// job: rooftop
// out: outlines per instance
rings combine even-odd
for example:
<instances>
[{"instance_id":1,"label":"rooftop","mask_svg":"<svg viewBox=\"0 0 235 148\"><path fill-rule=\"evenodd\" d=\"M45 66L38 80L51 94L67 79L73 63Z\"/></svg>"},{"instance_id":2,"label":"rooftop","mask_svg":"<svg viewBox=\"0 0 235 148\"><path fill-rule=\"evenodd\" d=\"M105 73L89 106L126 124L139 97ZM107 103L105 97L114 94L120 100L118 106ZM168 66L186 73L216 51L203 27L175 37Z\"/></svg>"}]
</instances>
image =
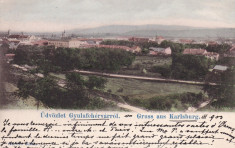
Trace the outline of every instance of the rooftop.
<instances>
[{"instance_id":1,"label":"rooftop","mask_svg":"<svg viewBox=\"0 0 235 148\"><path fill-rule=\"evenodd\" d=\"M213 68L213 70L217 70L224 71L228 69L228 67L227 66L217 65Z\"/></svg>"},{"instance_id":2,"label":"rooftop","mask_svg":"<svg viewBox=\"0 0 235 148\"><path fill-rule=\"evenodd\" d=\"M201 55L205 54L207 51L204 49L188 49L190 48L186 49L183 51L183 54L188 54Z\"/></svg>"}]
</instances>

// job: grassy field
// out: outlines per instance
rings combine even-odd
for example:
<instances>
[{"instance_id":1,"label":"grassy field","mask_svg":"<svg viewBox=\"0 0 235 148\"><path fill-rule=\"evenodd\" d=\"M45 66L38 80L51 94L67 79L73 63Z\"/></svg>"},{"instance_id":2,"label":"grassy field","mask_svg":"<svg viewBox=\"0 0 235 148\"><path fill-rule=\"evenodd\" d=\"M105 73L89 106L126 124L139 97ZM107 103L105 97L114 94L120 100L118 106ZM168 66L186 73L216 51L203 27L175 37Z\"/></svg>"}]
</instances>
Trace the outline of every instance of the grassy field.
<instances>
[{"instance_id":1,"label":"grassy field","mask_svg":"<svg viewBox=\"0 0 235 148\"><path fill-rule=\"evenodd\" d=\"M177 93L192 92L197 93L201 92L202 87L201 86L191 85L182 84L172 83L168 83L154 82L138 80L130 79L109 78L108 78L107 77L108 81L105 89L106 91L111 90L111 93L118 95L127 96L131 98L141 98L145 99L146 98L150 98L155 96L159 96L172 94Z\"/></svg>"},{"instance_id":2,"label":"grassy field","mask_svg":"<svg viewBox=\"0 0 235 148\"><path fill-rule=\"evenodd\" d=\"M106 92L120 96L128 97L128 98L127 102L135 106L146 107L146 103L148 104L150 98L156 97L159 96L166 96L185 93L187 92L198 93L202 92L202 86L194 85L183 84L173 83L167 83L146 81L140 80L131 79L115 78L111 78L105 77L108 81L104 90ZM192 105L182 104L177 98L171 97L172 101L172 106L170 110L171 111L182 111L187 109L187 108ZM54 74L52 75L63 79L66 77L62 74ZM86 75L82 75L86 80L87 76Z\"/></svg>"},{"instance_id":3,"label":"grassy field","mask_svg":"<svg viewBox=\"0 0 235 148\"><path fill-rule=\"evenodd\" d=\"M150 98L156 96L161 96L178 93L190 92L197 93L202 92L202 86L194 85L183 84L173 83L169 83L155 82L139 80L132 79L114 78L106 78L108 81L104 90L104 91L108 92L108 91L116 95L127 96L131 98L143 98L141 99ZM50 74L59 78L65 79L65 78L64 74ZM88 76L83 75L84 79Z\"/></svg>"},{"instance_id":4,"label":"grassy field","mask_svg":"<svg viewBox=\"0 0 235 148\"><path fill-rule=\"evenodd\" d=\"M171 65L172 59L171 57L155 56L136 56L135 61L132 63L133 64L127 67L124 67L117 72L115 72L119 74L136 75L144 76L155 77L161 77L161 74L153 72L151 72L151 68L154 66L167 65Z\"/></svg>"},{"instance_id":5,"label":"grassy field","mask_svg":"<svg viewBox=\"0 0 235 148\"><path fill-rule=\"evenodd\" d=\"M140 65L141 66L147 69L153 66L157 66L166 64L169 65L171 64L172 60L172 58L170 57L154 56L136 56L136 58L134 62L133 61L132 66Z\"/></svg>"}]
</instances>

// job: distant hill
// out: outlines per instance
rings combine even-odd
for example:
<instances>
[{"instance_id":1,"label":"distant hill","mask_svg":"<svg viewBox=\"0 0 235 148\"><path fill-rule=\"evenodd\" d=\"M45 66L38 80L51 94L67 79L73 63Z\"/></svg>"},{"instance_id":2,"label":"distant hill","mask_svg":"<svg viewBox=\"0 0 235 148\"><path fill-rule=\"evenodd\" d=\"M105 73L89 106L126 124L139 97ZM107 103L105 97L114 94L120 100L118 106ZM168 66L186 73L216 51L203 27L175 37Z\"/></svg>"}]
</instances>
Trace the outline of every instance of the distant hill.
<instances>
[{"instance_id":1,"label":"distant hill","mask_svg":"<svg viewBox=\"0 0 235 148\"><path fill-rule=\"evenodd\" d=\"M185 26L167 25L111 25L107 26L103 26L94 28L84 29L77 29L71 30L68 32L88 34L93 33L98 33L102 34L106 33L115 34L121 34L132 31L152 30L176 30L193 29L200 29L198 28L191 27Z\"/></svg>"},{"instance_id":2,"label":"distant hill","mask_svg":"<svg viewBox=\"0 0 235 148\"><path fill-rule=\"evenodd\" d=\"M126 32L125 35L138 36L152 37L158 35L164 36L167 37L184 38L235 38L235 28L227 29L228 28L225 28L221 29L202 29L184 30L142 30Z\"/></svg>"},{"instance_id":3,"label":"distant hill","mask_svg":"<svg viewBox=\"0 0 235 148\"><path fill-rule=\"evenodd\" d=\"M132 25L111 25L107 26L103 26L94 28L86 29L80 29L68 30L67 33L81 34L86 35L103 35L101 36L110 35L117 35L134 36L153 37L159 35L166 37L187 38L215 38L219 37L224 38L235 38L235 28L214 28L212 29L208 28L192 27L186 26L166 25L138 25L140 26Z\"/></svg>"}]
</instances>

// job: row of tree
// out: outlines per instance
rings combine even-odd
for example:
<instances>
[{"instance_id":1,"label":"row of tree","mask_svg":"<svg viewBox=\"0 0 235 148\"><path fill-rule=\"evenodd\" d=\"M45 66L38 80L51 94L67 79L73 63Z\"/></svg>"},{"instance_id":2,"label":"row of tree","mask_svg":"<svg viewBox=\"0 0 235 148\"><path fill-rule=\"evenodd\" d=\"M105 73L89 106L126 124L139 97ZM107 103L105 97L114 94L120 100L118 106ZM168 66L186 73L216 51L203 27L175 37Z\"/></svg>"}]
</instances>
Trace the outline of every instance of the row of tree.
<instances>
[{"instance_id":1,"label":"row of tree","mask_svg":"<svg viewBox=\"0 0 235 148\"><path fill-rule=\"evenodd\" d=\"M131 65L135 58L135 55L129 52L122 50L118 49L96 48L81 49L61 48L56 48L48 46L43 48L31 46L19 46L15 53L14 63L19 64L23 64L34 65L38 66L39 69L45 73L47 73L50 71L66 71L76 69L94 70L111 71L115 71L119 70L122 66L126 66Z\"/></svg>"},{"instance_id":2,"label":"row of tree","mask_svg":"<svg viewBox=\"0 0 235 148\"><path fill-rule=\"evenodd\" d=\"M91 104L93 100L89 95L88 91L90 91L94 89L102 89L104 88L107 81L106 79L100 77L90 76L89 76L87 80L85 79L80 75L76 73L69 73L67 74L66 75L66 84L64 87L60 87L57 81L51 77L47 76L43 78L39 78L31 80L27 80L21 79L18 82L17 87L19 88L17 92L16 91L16 96L24 98L29 98L27 97L32 96L43 103L52 108L77 109L82 109L86 108Z\"/></svg>"}]
</instances>

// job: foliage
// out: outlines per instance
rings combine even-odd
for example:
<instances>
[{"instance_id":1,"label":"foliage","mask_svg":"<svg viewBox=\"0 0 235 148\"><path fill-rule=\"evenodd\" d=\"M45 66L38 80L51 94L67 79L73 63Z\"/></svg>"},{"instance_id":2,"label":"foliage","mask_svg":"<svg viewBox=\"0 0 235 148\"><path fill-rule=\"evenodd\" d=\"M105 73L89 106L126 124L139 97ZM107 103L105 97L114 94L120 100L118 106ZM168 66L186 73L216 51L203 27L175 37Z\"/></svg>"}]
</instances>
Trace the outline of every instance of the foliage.
<instances>
[{"instance_id":1,"label":"foliage","mask_svg":"<svg viewBox=\"0 0 235 148\"><path fill-rule=\"evenodd\" d=\"M172 106L173 100L168 99L164 98L152 98L148 101L150 101L148 109L152 109L163 110L170 110Z\"/></svg>"},{"instance_id":2,"label":"foliage","mask_svg":"<svg viewBox=\"0 0 235 148\"><path fill-rule=\"evenodd\" d=\"M170 77L171 73L171 67L169 65L165 64L164 65L154 66L150 69L152 70L150 71L159 73L164 77Z\"/></svg>"},{"instance_id":3,"label":"foliage","mask_svg":"<svg viewBox=\"0 0 235 148\"><path fill-rule=\"evenodd\" d=\"M79 87L80 88L84 88L85 86L84 87L85 81L82 76L78 73L72 72L74 73L68 73L66 74L67 86L69 88Z\"/></svg>"},{"instance_id":4,"label":"foliage","mask_svg":"<svg viewBox=\"0 0 235 148\"><path fill-rule=\"evenodd\" d=\"M104 89L105 87L105 85L107 81L107 79L100 77L93 76L89 76L88 79L85 84L87 88L92 89L96 88L97 89Z\"/></svg>"},{"instance_id":5,"label":"foliage","mask_svg":"<svg viewBox=\"0 0 235 148\"><path fill-rule=\"evenodd\" d=\"M134 46L134 42L123 40L105 40L103 41L99 44L107 45L111 45L126 46L130 47Z\"/></svg>"},{"instance_id":6,"label":"foliage","mask_svg":"<svg viewBox=\"0 0 235 148\"><path fill-rule=\"evenodd\" d=\"M26 98L30 96L30 95L37 99L37 100L41 101L48 106L54 108L69 108L80 109L84 108L89 105L91 107L91 101L88 95L86 88L92 89L96 88L98 89L102 89L105 85L106 81L102 78L97 78L93 76L88 80L87 81L77 73L68 73L66 76L67 83L66 87L60 87L54 79L48 76L34 80L28 80L26 81L22 79L20 79L17 86L20 89L16 92L16 96ZM92 80L95 80L95 83L90 84Z\"/></svg>"},{"instance_id":7,"label":"foliage","mask_svg":"<svg viewBox=\"0 0 235 148\"><path fill-rule=\"evenodd\" d=\"M186 93L186 94L181 96L181 102L184 104L192 104L192 106L197 107L201 104L198 104L202 102L205 101L205 96L201 93L196 94L194 93Z\"/></svg>"},{"instance_id":8,"label":"foliage","mask_svg":"<svg viewBox=\"0 0 235 148\"><path fill-rule=\"evenodd\" d=\"M24 46L18 46L17 50L15 52L14 63L20 65L24 64L31 65L35 65L37 60L43 57L42 53L41 53L43 49L35 46L22 45Z\"/></svg>"},{"instance_id":9,"label":"foliage","mask_svg":"<svg viewBox=\"0 0 235 148\"><path fill-rule=\"evenodd\" d=\"M106 101L101 98L97 97L99 98L95 97L97 98L91 98L89 103L87 107L85 108L90 109L94 109L92 110L96 109L95 110L99 109L103 109L108 107L112 107L111 108L115 106L115 104L114 103L110 101L111 102Z\"/></svg>"},{"instance_id":10,"label":"foliage","mask_svg":"<svg viewBox=\"0 0 235 148\"><path fill-rule=\"evenodd\" d=\"M16 51L15 56L14 63L21 65L21 64L36 65L38 69L46 73L50 72L63 71L67 71L75 69L98 70L102 70L115 71L119 70L123 66L127 66L131 65L135 58L134 54L129 52L118 49L95 48L82 49L60 48L55 49L55 48L48 46L49 47L40 48L32 46L25 46L19 47Z\"/></svg>"},{"instance_id":11,"label":"foliage","mask_svg":"<svg viewBox=\"0 0 235 148\"><path fill-rule=\"evenodd\" d=\"M235 66L235 58L233 57L223 57L222 59L218 59L220 60L216 63L219 65L225 65L231 67Z\"/></svg>"},{"instance_id":12,"label":"foliage","mask_svg":"<svg viewBox=\"0 0 235 148\"><path fill-rule=\"evenodd\" d=\"M208 71L209 65L210 64L208 59L203 56L187 55L181 55L179 54L172 57L172 67L171 65L172 73L172 77L178 79L195 80L200 79L204 79Z\"/></svg>"},{"instance_id":13,"label":"foliage","mask_svg":"<svg viewBox=\"0 0 235 148\"><path fill-rule=\"evenodd\" d=\"M226 44L215 44L213 45L208 45L206 48L207 51L210 52L216 52L222 54L228 51L231 47L230 45Z\"/></svg>"},{"instance_id":14,"label":"foliage","mask_svg":"<svg viewBox=\"0 0 235 148\"><path fill-rule=\"evenodd\" d=\"M142 99L132 98L134 99L127 98L126 101L134 105L139 106L152 110L162 110L167 111L172 110L173 107L177 107L179 101L187 110L188 105L195 107L198 107L200 103L206 100L207 98L201 93L193 93L187 92L189 93L174 94L163 96L158 96L147 99Z\"/></svg>"},{"instance_id":15,"label":"foliage","mask_svg":"<svg viewBox=\"0 0 235 148\"><path fill-rule=\"evenodd\" d=\"M213 99L213 102L210 104L214 107L220 109L218 108L228 107L232 108L235 107L235 97L234 99L235 93L235 87L234 89L235 83L235 72L234 68L231 68L221 74L219 80L220 78L220 81L216 83L219 84L215 86L207 85L204 86L204 91L206 91L208 93L209 97Z\"/></svg>"},{"instance_id":16,"label":"foliage","mask_svg":"<svg viewBox=\"0 0 235 148\"><path fill-rule=\"evenodd\" d=\"M202 49L206 49L207 45L205 44L185 44L184 46L185 48L189 48Z\"/></svg>"}]
</instances>

